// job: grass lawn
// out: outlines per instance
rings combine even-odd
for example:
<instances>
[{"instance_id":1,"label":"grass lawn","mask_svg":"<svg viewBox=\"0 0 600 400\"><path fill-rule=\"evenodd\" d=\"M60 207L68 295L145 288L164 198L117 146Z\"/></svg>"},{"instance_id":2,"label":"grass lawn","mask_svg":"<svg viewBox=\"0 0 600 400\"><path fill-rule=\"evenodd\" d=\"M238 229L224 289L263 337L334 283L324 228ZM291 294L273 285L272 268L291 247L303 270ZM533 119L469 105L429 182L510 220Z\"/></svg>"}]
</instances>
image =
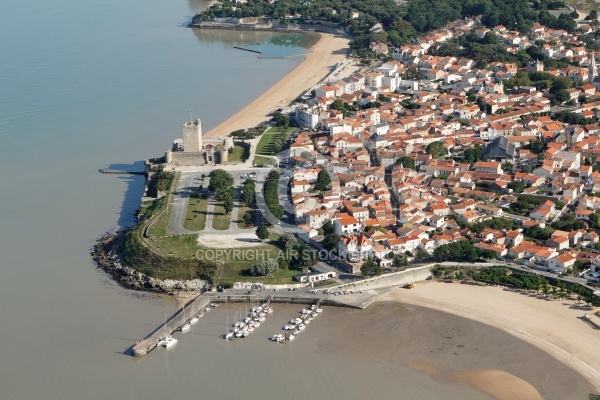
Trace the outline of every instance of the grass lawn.
<instances>
[{"instance_id":1,"label":"grass lawn","mask_svg":"<svg viewBox=\"0 0 600 400\"><path fill-rule=\"evenodd\" d=\"M280 127L273 127L266 130L265 133L269 134L272 133L289 133L295 129L297 128L291 127L286 128Z\"/></svg>"},{"instance_id":2,"label":"grass lawn","mask_svg":"<svg viewBox=\"0 0 600 400\"><path fill-rule=\"evenodd\" d=\"M253 264L270 259L274 259L278 256L280 249L277 243L279 236L275 234L271 234L270 240L260 246L248 248L254 250L240 253L246 255L256 254L256 257L248 257L245 259L231 259L224 255L220 259L224 268L221 280L221 284L233 283L237 281L256 282L260 282L266 284L280 284L293 283L293 276L300 274L301 272L297 270L279 270L268 276L262 277L256 277L249 274L249 269ZM185 235L169 237L157 237L152 240L152 245L157 251L166 256L173 256L185 259L195 258L197 250L206 250L206 247L197 245L197 234L191 235Z\"/></svg>"},{"instance_id":3,"label":"grass lawn","mask_svg":"<svg viewBox=\"0 0 600 400\"><path fill-rule=\"evenodd\" d=\"M244 214L247 212L251 214L252 218L250 222L253 223L255 220L255 216L256 210L245 206L240 206L239 209L238 216L238 220L236 221L239 228L245 228L245 223L243 219ZM252 227L248 228L246 229L251 229Z\"/></svg>"},{"instance_id":4,"label":"grass lawn","mask_svg":"<svg viewBox=\"0 0 600 400\"><path fill-rule=\"evenodd\" d=\"M189 198L189 201L184 222L184 228L195 231L202 230L205 228L207 213L208 201L199 197L193 197Z\"/></svg>"},{"instance_id":5,"label":"grass lawn","mask_svg":"<svg viewBox=\"0 0 600 400\"><path fill-rule=\"evenodd\" d=\"M155 237L164 236L166 235L170 214L170 205L168 205L167 208L157 220L149 226L146 232L148 236L154 235ZM155 201L143 203L140 209L140 213L146 215L149 208L156 202L161 200L155 200ZM162 201L166 201L166 197L165 199Z\"/></svg>"},{"instance_id":6,"label":"grass lawn","mask_svg":"<svg viewBox=\"0 0 600 400\"><path fill-rule=\"evenodd\" d=\"M266 165L270 160L273 160L273 158L269 157L259 156L255 156L254 160L253 161L253 165L256 167L262 167Z\"/></svg>"},{"instance_id":7,"label":"grass lawn","mask_svg":"<svg viewBox=\"0 0 600 400\"><path fill-rule=\"evenodd\" d=\"M231 214L226 214L222 202L217 202L214 207L213 228L217 230L225 230L229 229L230 223Z\"/></svg>"},{"instance_id":8,"label":"grass lawn","mask_svg":"<svg viewBox=\"0 0 600 400\"><path fill-rule=\"evenodd\" d=\"M197 244L197 237L196 233L191 235L186 235L166 237L156 238L153 241L153 247L164 256L172 256L186 259L195 258L196 251L200 248Z\"/></svg>"},{"instance_id":9,"label":"grass lawn","mask_svg":"<svg viewBox=\"0 0 600 400\"><path fill-rule=\"evenodd\" d=\"M258 247L251 248L256 250L257 258L250 260L229 260L223 264L223 273L221 283L232 283L237 281L256 282L260 282L266 284L284 284L293 282L293 276L300 274L301 271L291 269L289 270L279 270L267 276L253 276L249 274L249 269L253 264L270 259L274 259L278 256L280 249L277 243L279 236L275 234L271 234L269 241Z\"/></svg>"},{"instance_id":10,"label":"grass lawn","mask_svg":"<svg viewBox=\"0 0 600 400\"><path fill-rule=\"evenodd\" d=\"M239 145L235 145L232 153L228 154L228 162L245 162L248 158L250 153L249 148L249 147Z\"/></svg>"},{"instance_id":11,"label":"grass lawn","mask_svg":"<svg viewBox=\"0 0 600 400\"><path fill-rule=\"evenodd\" d=\"M146 233L149 235L153 235L156 237L162 237L167 235L167 230L170 218L171 208L171 203L165 204L168 200L169 196L162 197L163 198L143 203L140 208L140 214L147 215L150 211L153 215L163 212L155 222L148 226ZM178 186L179 174L177 174L174 179L169 190L172 190ZM165 211L153 211L151 210L161 209L165 206Z\"/></svg>"},{"instance_id":12,"label":"grass lawn","mask_svg":"<svg viewBox=\"0 0 600 400\"><path fill-rule=\"evenodd\" d=\"M256 150L256 154L261 155L274 155L273 146L277 139L285 135L285 141L289 133L296 128L279 128L275 127L268 130L263 134L257 146Z\"/></svg>"}]
</instances>

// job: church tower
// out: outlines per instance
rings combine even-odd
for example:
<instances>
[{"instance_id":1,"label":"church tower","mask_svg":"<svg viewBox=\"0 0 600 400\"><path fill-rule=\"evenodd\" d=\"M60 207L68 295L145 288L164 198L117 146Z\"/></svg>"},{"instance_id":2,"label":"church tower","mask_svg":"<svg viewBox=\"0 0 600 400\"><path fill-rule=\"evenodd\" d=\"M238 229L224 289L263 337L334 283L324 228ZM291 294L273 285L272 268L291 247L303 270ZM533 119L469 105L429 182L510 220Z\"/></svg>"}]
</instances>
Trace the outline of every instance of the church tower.
<instances>
[{"instance_id":1,"label":"church tower","mask_svg":"<svg viewBox=\"0 0 600 400\"><path fill-rule=\"evenodd\" d=\"M597 69L595 57L595 53L593 51L592 54L591 59L589 65L588 79L589 83L592 83L597 76Z\"/></svg>"},{"instance_id":2,"label":"church tower","mask_svg":"<svg viewBox=\"0 0 600 400\"><path fill-rule=\"evenodd\" d=\"M201 121L199 118L194 121L188 122L183 125L183 151L187 153L197 153L202 152L202 136Z\"/></svg>"},{"instance_id":3,"label":"church tower","mask_svg":"<svg viewBox=\"0 0 600 400\"><path fill-rule=\"evenodd\" d=\"M544 70L544 64L538 59L537 58L535 62L532 62L528 65L527 70L529 72L543 72Z\"/></svg>"},{"instance_id":4,"label":"church tower","mask_svg":"<svg viewBox=\"0 0 600 400\"><path fill-rule=\"evenodd\" d=\"M543 62L538 59L537 59L535 63L535 71L538 72L543 72L544 70L544 66Z\"/></svg>"}]
</instances>

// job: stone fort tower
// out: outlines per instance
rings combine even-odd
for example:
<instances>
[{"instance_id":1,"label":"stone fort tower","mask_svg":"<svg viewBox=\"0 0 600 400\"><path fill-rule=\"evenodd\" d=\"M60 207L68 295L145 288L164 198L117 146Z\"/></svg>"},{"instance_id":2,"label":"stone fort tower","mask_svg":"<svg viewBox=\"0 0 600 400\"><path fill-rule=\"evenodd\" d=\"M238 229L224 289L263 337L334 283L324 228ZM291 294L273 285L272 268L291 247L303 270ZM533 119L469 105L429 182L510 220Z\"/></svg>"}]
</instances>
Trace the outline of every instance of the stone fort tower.
<instances>
[{"instance_id":1,"label":"stone fort tower","mask_svg":"<svg viewBox=\"0 0 600 400\"><path fill-rule=\"evenodd\" d=\"M188 122L183 125L183 151L186 153L198 153L202 152L203 148L202 137L201 120L199 118L194 121Z\"/></svg>"}]
</instances>

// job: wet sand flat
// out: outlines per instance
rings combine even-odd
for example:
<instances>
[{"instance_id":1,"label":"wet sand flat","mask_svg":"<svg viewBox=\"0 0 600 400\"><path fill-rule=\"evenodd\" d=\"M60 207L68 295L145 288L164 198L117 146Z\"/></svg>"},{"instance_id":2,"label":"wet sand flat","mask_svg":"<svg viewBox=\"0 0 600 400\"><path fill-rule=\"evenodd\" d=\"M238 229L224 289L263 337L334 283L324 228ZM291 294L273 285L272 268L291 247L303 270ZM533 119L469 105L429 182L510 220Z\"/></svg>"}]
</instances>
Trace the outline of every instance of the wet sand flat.
<instances>
[{"instance_id":1,"label":"wet sand flat","mask_svg":"<svg viewBox=\"0 0 600 400\"><path fill-rule=\"evenodd\" d=\"M374 304L365 310L328 309L327 317L323 327L324 335L319 340L319 351L342 354L359 359L377 360L384 363L390 362L410 367L426 374L438 381L450 385L468 386L481 392L483 397L502 399L586 399L593 387L585 378L544 351L497 328L455 315L413 305L404 305L394 301L382 301Z\"/></svg>"},{"instance_id":2,"label":"wet sand flat","mask_svg":"<svg viewBox=\"0 0 600 400\"><path fill-rule=\"evenodd\" d=\"M430 282L417 285L414 290L393 289L386 293L381 299L420 305L476 320L503 330L543 350L567 366L574 369L582 375L594 386L596 391L600 390L600 332L580 318L585 312L589 312L592 318L600 321L583 303L579 304L576 299L551 300L532 293L518 292L500 287L470 284Z\"/></svg>"}]
</instances>

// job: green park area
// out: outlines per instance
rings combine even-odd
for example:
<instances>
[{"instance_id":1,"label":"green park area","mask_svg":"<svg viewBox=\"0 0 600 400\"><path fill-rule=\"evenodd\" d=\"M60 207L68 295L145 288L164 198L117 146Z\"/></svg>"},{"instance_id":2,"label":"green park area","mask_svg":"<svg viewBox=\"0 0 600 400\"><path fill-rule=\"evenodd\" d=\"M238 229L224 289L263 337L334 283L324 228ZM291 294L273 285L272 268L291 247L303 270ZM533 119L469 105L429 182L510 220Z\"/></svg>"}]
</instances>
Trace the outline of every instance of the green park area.
<instances>
[{"instance_id":1,"label":"green park area","mask_svg":"<svg viewBox=\"0 0 600 400\"><path fill-rule=\"evenodd\" d=\"M274 158L273 157L255 156L253 163L254 167L263 167L267 165L269 165L269 163L273 164L276 162Z\"/></svg>"},{"instance_id":2,"label":"green park area","mask_svg":"<svg viewBox=\"0 0 600 400\"><path fill-rule=\"evenodd\" d=\"M259 246L245 248L241 255L257 255L257 257L249 257L245 259L238 259L224 255L217 260L215 275L217 278L220 274L220 268L223 268L220 284L227 287L238 281L253 282L259 282L265 284L281 284L292 283L294 276L301 272L297 270L285 269L279 269L266 276L254 276L250 274L250 267L259 262L271 259L276 259L281 249L278 235L272 233L269 239ZM209 250L207 247L196 245L197 234L176 236L157 238L153 240L152 247L161 254L171 259L194 260L197 253ZM234 249L222 249L229 251Z\"/></svg>"},{"instance_id":3,"label":"green park area","mask_svg":"<svg viewBox=\"0 0 600 400\"><path fill-rule=\"evenodd\" d=\"M257 146L256 153L258 155L271 156L276 154L283 150L285 144L288 138L290 132L294 130L294 128L289 128L275 127L269 129L262 135L260 140Z\"/></svg>"},{"instance_id":4,"label":"green park area","mask_svg":"<svg viewBox=\"0 0 600 400\"><path fill-rule=\"evenodd\" d=\"M265 284L281 284L292 283L294 276L301 272L297 270L285 269L279 269L265 276L253 276L250 272L250 267L255 264L264 261L276 259L279 253L282 249L279 240L279 235L271 233L269 239L259 246L246 248L244 254L255 254L259 256L254 259L238 260L222 260L223 271L221 283L227 286L237 281L254 282L259 282Z\"/></svg>"},{"instance_id":5,"label":"green park area","mask_svg":"<svg viewBox=\"0 0 600 400\"><path fill-rule=\"evenodd\" d=\"M231 151L228 155L228 162L245 162L248 158L250 154L250 149L248 146L236 145L233 148L232 153Z\"/></svg>"},{"instance_id":6,"label":"green park area","mask_svg":"<svg viewBox=\"0 0 600 400\"><path fill-rule=\"evenodd\" d=\"M231 213L227 214L225 209L224 204L221 200L215 204L214 210L213 223L212 225L214 229L219 230L225 230L229 229L230 223Z\"/></svg>"},{"instance_id":7,"label":"green park area","mask_svg":"<svg viewBox=\"0 0 600 400\"><path fill-rule=\"evenodd\" d=\"M186 210L186 214L184 222L184 228L194 231L204 230L207 216L208 201L197 194L189 198L188 206Z\"/></svg>"},{"instance_id":8,"label":"green park area","mask_svg":"<svg viewBox=\"0 0 600 400\"><path fill-rule=\"evenodd\" d=\"M237 221L238 228L245 228L246 222L244 219L244 216L246 213L250 215L249 223L252 224L254 223L256 214L257 211L253 208L245 206L242 206L239 208ZM252 226L248 228L246 229L251 229L252 227Z\"/></svg>"},{"instance_id":9,"label":"green park area","mask_svg":"<svg viewBox=\"0 0 600 400\"><path fill-rule=\"evenodd\" d=\"M178 174L170 174L174 179L164 182L167 195L154 201L144 203L140 211L140 223L124 236L123 250L124 260L135 269L156 278L165 279L190 279L199 278L211 280L214 284L220 276L219 283L228 288L236 281L257 282L268 284L284 284L293 282L293 277L301 272L305 266L289 259L273 269L263 273L257 273L255 269L259 264L278 264L278 257L283 256L282 249L288 247L277 234L267 232L262 242L255 246L238 249L223 249L223 254L214 259L209 260L197 257L199 252L216 250L198 244L198 234L166 236L172 207L172 192L177 186ZM199 231L205 228L208 204L207 200L198 195L194 195L189 200L184 223L187 229ZM237 220L231 222L231 214L226 214L223 202L217 202L213 224L214 229L224 230L229 228L230 222L237 223L240 228L244 226L244 214L249 213L254 223L256 210L253 206L241 206ZM248 237L256 237L256 226L247 228ZM236 257L231 254L235 251L243 250ZM230 181L225 179L224 184Z\"/></svg>"}]
</instances>

